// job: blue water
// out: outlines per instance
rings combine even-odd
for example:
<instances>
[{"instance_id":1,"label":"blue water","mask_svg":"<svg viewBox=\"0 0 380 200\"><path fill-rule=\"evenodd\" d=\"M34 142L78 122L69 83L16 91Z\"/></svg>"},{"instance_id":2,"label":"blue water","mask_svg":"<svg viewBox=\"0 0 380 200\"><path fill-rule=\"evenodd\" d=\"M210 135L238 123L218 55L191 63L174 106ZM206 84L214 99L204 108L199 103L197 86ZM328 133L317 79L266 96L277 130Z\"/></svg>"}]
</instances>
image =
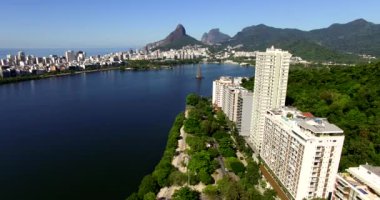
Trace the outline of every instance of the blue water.
<instances>
[{"instance_id":1,"label":"blue water","mask_svg":"<svg viewBox=\"0 0 380 200\"><path fill-rule=\"evenodd\" d=\"M131 48L0 48L0 59L5 58L9 54L13 55L17 55L18 51L23 51L28 55L32 55L36 56L41 57L52 55L64 56L65 51L70 50L77 51L81 50L85 52L86 52L87 56L104 55L110 53L111 53L127 51Z\"/></svg>"},{"instance_id":2,"label":"blue water","mask_svg":"<svg viewBox=\"0 0 380 200\"><path fill-rule=\"evenodd\" d=\"M78 199L105 200L121 200L137 188L143 176L151 172L159 160L165 147L167 135L176 115L185 109L185 96L192 91L207 96L212 96L212 81L222 75L243 76L253 76L253 69L230 65L209 64L202 67L204 79L198 81L194 77L198 67L194 65L186 65L169 70L134 72L107 71L23 82L0 86L0 199L5 200L74 200Z\"/></svg>"}]
</instances>

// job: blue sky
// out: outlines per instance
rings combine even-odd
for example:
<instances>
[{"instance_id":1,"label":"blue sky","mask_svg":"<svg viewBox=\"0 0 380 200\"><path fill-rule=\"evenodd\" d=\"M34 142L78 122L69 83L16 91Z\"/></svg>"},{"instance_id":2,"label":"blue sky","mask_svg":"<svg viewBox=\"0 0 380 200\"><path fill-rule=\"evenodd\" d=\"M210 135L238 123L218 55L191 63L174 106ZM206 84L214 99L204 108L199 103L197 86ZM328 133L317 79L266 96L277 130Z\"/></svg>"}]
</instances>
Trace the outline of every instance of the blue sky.
<instances>
[{"instance_id":1,"label":"blue sky","mask_svg":"<svg viewBox=\"0 0 380 200\"><path fill-rule=\"evenodd\" d=\"M375 23L380 23L380 0L291 0L287 1L281 0L185 0L54 0L0 0L0 17L1 21L0 36L0 48L73 48L80 47L84 48L93 47L137 47L163 38L180 23L184 25L189 35L199 39L203 33L212 28L220 28L222 32L233 35L245 27L262 23L271 26L283 28L295 28L306 30L326 27L334 23L345 23L361 17Z\"/></svg>"}]
</instances>

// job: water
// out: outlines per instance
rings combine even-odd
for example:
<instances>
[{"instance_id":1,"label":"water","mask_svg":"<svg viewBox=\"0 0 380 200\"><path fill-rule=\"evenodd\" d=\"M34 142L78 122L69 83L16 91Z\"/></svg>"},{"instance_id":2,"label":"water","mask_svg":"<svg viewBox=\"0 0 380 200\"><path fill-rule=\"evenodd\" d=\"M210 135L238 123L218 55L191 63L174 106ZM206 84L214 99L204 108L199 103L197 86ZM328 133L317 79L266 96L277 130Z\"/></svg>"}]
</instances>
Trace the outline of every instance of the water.
<instances>
[{"instance_id":1,"label":"water","mask_svg":"<svg viewBox=\"0 0 380 200\"><path fill-rule=\"evenodd\" d=\"M212 90L212 81L222 75L241 76L253 76L253 69L230 65L209 64L202 67L203 80L195 80L197 66L187 65L168 70L137 72L108 71L24 82L0 86L0 190L0 199L5 200L68 200L84 199L99 200L122 200L130 193L136 190L143 176L151 172L163 153L168 133L176 115L184 110L186 94L196 92L202 95L211 96Z\"/></svg>"}]
</instances>

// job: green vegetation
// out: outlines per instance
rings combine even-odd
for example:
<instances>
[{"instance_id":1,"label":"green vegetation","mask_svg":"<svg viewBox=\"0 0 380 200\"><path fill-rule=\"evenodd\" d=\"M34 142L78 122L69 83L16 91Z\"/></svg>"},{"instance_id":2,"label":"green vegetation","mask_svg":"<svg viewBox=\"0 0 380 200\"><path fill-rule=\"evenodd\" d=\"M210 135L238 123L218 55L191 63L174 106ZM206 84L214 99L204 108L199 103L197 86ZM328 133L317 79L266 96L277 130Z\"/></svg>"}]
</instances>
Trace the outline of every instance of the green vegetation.
<instances>
[{"instance_id":1,"label":"green vegetation","mask_svg":"<svg viewBox=\"0 0 380 200\"><path fill-rule=\"evenodd\" d=\"M189 185L195 185L201 182L207 186L203 192L211 199L240 199L247 200L251 199L268 200L274 200L275 194L271 191L264 190L264 194L259 192L261 176L258 164L251 158L252 152L245 142L243 137L239 136L234 124L229 121L222 111L213 109L210 100L191 93L186 99L187 105L187 118L182 114L177 117L169 136L166 149L162 158L152 174L145 176L140 185L137 193L131 194L128 200L132 200L151 199L158 191L162 187L176 185L182 187L173 194L173 199L199 199L200 195L197 191L193 191L186 185L189 180ZM188 171L184 174L172 166L171 162L174 157L180 134L180 129L182 125L187 133L186 142L189 147L185 152L189 158L187 167ZM220 168L222 164L230 171L219 175L221 180L216 183L212 175L218 175L221 169L216 173L216 169ZM243 154L243 157L237 158L237 149ZM244 166L240 159L244 159L248 166Z\"/></svg>"},{"instance_id":2,"label":"green vegetation","mask_svg":"<svg viewBox=\"0 0 380 200\"><path fill-rule=\"evenodd\" d=\"M204 46L202 45L204 44L190 36L186 35L185 35L179 39L173 41L168 44L167 44L163 46L159 46L159 47L154 49L154 50L159 49L165 51L172 49L180 49L185 46L190 45L197 45Z\"/></svg>"},{"instance_id":3,"label":"green vegetation","mask_svg":"<svg viewBox=\"0 0 380 200\"><path fill-rule=\"evenodd\" d=\"M361 65L350 67L342 67L300 68L290 70L288 90L287 104L295 106L301 110L311 112L317 116L327 117L330 122L334 123L344 130L346 136L340 165L340 169L367 163L375 165L380 165L380 87L379 83L380 71L380 63L375 64Z\"/></svg>"},{"instance_id":4,"label":"green vegetation","mask_svg":"<svg viewBox=\"0 0 380 200\"><path fill-rule=\"evenodd\" d=\"M243 164L240 161L240 160L235 157L230 157L226 158L226 165L227 169L228 169L238 175L241 176L241 174L245 172L245 168Z\"/></svg>"},{"instance_id":5,"label":"green vegetation","mask_svg":"<svg viewBox=\"0 0 380 200\"><path fill-rule=\"evenodd\" d=\"M327 117L329 121L337 125L345 131L345 139L340 166L340 171L349 167L356 166L367 163L375 165L380 165L380 87L379 83L380 71L380 62L377 63L353 66L341 66L317 67L309 68L297 66L291 68L289 75L289 79L286 105L294 106L303 111L310 112L319 117Z\"/></svg>"},{"instance_id":6,"label":"green vegetation","mask_svg":"<svg viewBox=\"0 0 380 200\"><path fill-rule=\"evenodd\" d=\"M174 176L176 175L171 175L175 168L171 164L172 159L175 154L175 150L177 146L178 142L178 138L180 134L180 128L182 127L184 119L184 114L182 113L177 116L169 134L167 143L166 148L162 157L160 161L151 175L145 176L141 183L139 187L138 193L134 193L129 196L127 200L136 200L145 198L144 195L150 192L155 193L162 187L169 185L174 179L168 180L170 179L170 175Z\"/></svg>"},{"instance_id":7,"label":"green vegetation","mask_svg":"<svg viewBox=\"0 0 380 200\"><path fill-rule=\"evenodd\" d=\"M200 195L199 192L192 190L188 187L184 187L174 192L172 200L198 200Z\"/></svg>"},{"instance_id":8,"label":"green vegetation","mask_svg":"<svg viewBox=\"0 0 380 200\"><path fill-rule=\"evenodd\" d=\"M166 67L170 67L178 65L189 64L195 64L200 62L200 60L198 59L189 59L179 60L175 59L177 60L126 60L126 64L125 66L126 68L130 68L133 70L143 70L156 69L160 69L166 66Z\"/></svg>"}]
</instances>

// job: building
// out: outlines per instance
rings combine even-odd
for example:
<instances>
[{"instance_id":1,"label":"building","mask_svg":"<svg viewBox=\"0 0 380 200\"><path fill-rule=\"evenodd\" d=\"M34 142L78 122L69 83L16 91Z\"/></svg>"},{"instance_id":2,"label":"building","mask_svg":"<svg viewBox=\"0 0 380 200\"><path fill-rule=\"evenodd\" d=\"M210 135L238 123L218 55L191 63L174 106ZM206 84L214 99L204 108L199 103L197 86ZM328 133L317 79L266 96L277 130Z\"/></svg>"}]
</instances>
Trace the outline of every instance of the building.
<instances>
[{"instance_id":1,"label":"building","mask_svg":"<svg viewBox=\"0 0 380 200\"><path fill-rule=\"evenodd\" d=\"M217 80L213 81L213 87L212 100L212 104L218 107L222 108L224 106L222 105L224 100L223 97L224 92L224 88L230 86L240 86L243 77L236 77L222 76Z\"/></svg>"},{"instance_id":2,"label":"building","mask_svg":"<svg viewBox=\"0 0 380 200\"><path fill-rule=\"evenodd\" d=\"M285 105L285 101L287 88L289 65L291 55L289 52L278 49L275 49L273 46L264 52L257 52L256 55L255 81L254 86L253 109L252 116L250 141L253 145L254 151L260 151L263 137L264 125L264 116L267 111L275 108L279 108Z\"/></svg>"},{"instance_id":3,"label":"building","mask_svg":"<svg viewBox=\"0 0 380 200\"><path fill-rule=\"evenodd\" d=\"M212 103L217 107L221 108L222 110L230 120L236 123L239 134L245 136L249 136L252 110L253 93L240 86L244 77L229 77L223 76L219 79L214 81L213 84L213 90Z\"/></svg>"},{"instance_id":4,"label":"building","mask_svg":"<svg viewBox=\"0 0 380 200\"><path fill-rule=\"evenodd\" d=\"M17 55L17 60L20 61L26 61L26 57L24 52L23 51L19 51Z\"/></svg>"},{"instance_id":5,"label":"building","mask_svg":"<svg viewBox=\"0 0 380 200\"><path fill-rule=\"evenodd\" d=\"M297 200L316 198L330 198L334 189L335 181L338 170L344 139L343 130L333 124L329 123L327 119L314 117L309 114L303 113L294 108L283 107L279 109L274 109L266 112L264 116L264 131L262 145L262 149L260 155L266 166L279 183L285 190L289 198Z\"/></svg>"},{"instance_id":6,"label":"building","mask_svg":"<svg viewBox=\"0 0 380 200\"><path fill-rule=\"evenodd\" d=\"M76 60L76 55L74 51L70 50L68 51L66 51L65 54L66 60L67 62L71 62Z\"/></svg>"},{"instance_id":7,"label":"building","mask_svg":"<svg viewBox=\"0 0 380 200\"><path fill-rule=\"evenodd\" d=\"M237 112L237 117L236 124L240 135L248 137L250 135L251 121L252 111L253 93L245 89L241 89L238 95Z\"/></svg>"},{"instance_id":8,"label":"building","mask_svg":"<svg viewBox=\"0 0 380 200\"><path fill-rule=\"evenodd\" d=\"M380 167L376 167L369 165L361 165L358 167L352 167L346 170L346 172L338 174L336 180L334 194L332 198L334 200L380 200Z\"/></svg>"}]
</instances>

